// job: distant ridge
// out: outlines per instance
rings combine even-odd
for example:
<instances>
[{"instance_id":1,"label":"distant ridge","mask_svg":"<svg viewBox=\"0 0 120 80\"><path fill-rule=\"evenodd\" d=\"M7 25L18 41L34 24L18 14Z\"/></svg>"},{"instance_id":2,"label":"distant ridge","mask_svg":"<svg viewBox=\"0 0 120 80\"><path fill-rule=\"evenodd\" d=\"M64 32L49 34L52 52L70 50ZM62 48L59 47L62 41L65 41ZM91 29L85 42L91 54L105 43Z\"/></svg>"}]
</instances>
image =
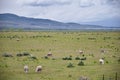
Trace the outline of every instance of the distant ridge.
<instances>
[{"instance_id":1,"label":"distant ridge","mask_svg":"<svg viewBox=\"0 0 120 80\"><path fill-rule=\"evenodd\" d=\"M5 14L0 14L0 27L1 31L3 29L15 28L16 29L29 29L27 30L32 29L66 29L70 30L75 29L108 29L108 27L106 27L95 25L85 25L77 23L69 22L70 23L65 23L61 22L48 19L31 18L20 16L13 14L7 13L3 13Z\"/></svg>"}]
</instances>

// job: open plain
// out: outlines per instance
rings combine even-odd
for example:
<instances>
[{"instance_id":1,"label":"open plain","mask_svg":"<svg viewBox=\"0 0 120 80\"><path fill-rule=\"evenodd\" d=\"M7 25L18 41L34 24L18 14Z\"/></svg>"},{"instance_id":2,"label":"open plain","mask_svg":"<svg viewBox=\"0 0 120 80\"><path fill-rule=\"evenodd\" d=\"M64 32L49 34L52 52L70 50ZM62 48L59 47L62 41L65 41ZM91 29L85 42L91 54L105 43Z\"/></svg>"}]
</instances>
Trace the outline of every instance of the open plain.
<instances>
[{"instance_id":1,"label":"open plain","mask_svg":"<svg viewBox=\"0 0 120 80\"><path fill-rule=\"evenodd\" d=\"M119 80L120 78L120 32L118 31L7 31L1 31L0 34L0 80L81 80L83 79L79 79L84 76L88 78L87 80ZM39 65L43 66L42 67L42 71L38 73L35 72L35 68ZM24 65L28 65L29 69L28 73L25 73L23 69ZM99 62L100 57L104 59L104 64L101 65ZM48 52L52 52L52 56L47 56ZM81 61L85 64L83 65L79 65L77 64ZM80 50L84 52L81 54L79 53ZM76 56L80 58L78 61L76 58ZM85 60L81 60L81 59L82 58L86 58ZM69 64L73 65L69 67L68 68ZM24 54L28 54L29 55L24 55ZM66 60L64 59L67 58Z\"/></svg>"}]
</instances>

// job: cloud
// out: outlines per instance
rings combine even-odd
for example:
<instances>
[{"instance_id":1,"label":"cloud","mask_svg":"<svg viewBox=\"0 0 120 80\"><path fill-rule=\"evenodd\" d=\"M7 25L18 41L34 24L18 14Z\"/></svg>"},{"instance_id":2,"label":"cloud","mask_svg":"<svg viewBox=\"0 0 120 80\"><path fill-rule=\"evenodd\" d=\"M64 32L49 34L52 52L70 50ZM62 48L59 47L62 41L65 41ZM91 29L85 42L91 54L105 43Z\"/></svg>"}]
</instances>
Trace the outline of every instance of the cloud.
<instances>
[{"instance_id":1,"label":"cloud","mask_svg":"<svg viewBox=\"0 0 120 80\"><path fill-rule=\"evenodd\" d=\"M38 18L42 18L51 19L64 22L86 22L97 21L112 18L116 17L120 18L120 13L119 9L120 5L120 0L0 0L0 7L2 7L2 9L0 9L0 13L12 13L17 14L22 16Z\"/></svg>"},{"instance_id":2,"label":"cloud","mask_svg":"<svg viewBox=\"0 0 120 80\"><path fill-rule=\"evenodd\" d=\"M35 6L35 7L39 6L43 7L47 7L55 5L67 5L71 3L71 1L69 0L21 0L20 2L24 5L31 6ZM19 2L19 1L18 0L18 2Z\"/></svg>"},{"instance_id":3,"label":"cloud","mask_svg":"<svg viewBox=\"0 0 120 80\"><path fill-rule=\"evenodd\" d=\"M84 8L85 7L90 7L95 5L91 2L93 1L87 0L80 0L79 5L79 6Z\"/></svg>"}]
</instances>

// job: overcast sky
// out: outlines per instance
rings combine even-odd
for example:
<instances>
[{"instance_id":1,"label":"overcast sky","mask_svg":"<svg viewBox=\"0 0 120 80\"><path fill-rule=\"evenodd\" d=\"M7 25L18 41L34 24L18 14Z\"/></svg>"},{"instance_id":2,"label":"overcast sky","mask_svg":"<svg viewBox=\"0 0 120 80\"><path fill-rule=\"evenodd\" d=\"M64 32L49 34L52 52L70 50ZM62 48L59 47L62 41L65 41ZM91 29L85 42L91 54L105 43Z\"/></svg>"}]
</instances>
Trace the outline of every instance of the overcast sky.
<instances>
[{"instance_id":1,"label":"overcast sky","mask_svg":"<svg viewBox=\"0 0 120 80\"><path fill-rule=\"evenodd\" d=\"M103 23L98 21L104 21L105 19L107 26L109 23L110 22L114 22L113 24L117 25L120 26L120 22L119 24L120 18L120 9L119 11L120 5L120 0L0 0L0 13L13 13L22 16L38 18L50 19L59 21L64 22L69 22L86 23L95 22L99 24L99 23ZM105 25L105 22L104 23Z\"/></svg>"}]
</instances>

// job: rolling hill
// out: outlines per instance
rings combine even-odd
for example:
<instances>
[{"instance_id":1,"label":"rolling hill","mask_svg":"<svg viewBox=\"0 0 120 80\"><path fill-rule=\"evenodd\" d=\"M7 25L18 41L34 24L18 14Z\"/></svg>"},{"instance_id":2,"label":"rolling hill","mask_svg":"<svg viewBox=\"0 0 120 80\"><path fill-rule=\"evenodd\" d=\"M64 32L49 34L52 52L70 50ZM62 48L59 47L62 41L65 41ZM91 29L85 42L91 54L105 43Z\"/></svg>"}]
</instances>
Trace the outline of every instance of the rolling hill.
<instances>
[{"instance_id":1,"label":"rolling hill","mask_svg":"<svg viewBox=\"0 0 120 80\"><path fill-rule=\"evenodd\" d=\"M3 13L5 14L0 14L0 27L1 31L3 29L8 29L12 28L19 29L31 30L31 29L35 30L46 29L56 29L54 30L59 29L65 29L69 30L78 29L112 29L111 27L107 27L95 25L90 25L75 23L71 22L67 23L56 21L48 19L31 18L20 16L13 14L7 13Z\"/></svg>"}]
</instances>

